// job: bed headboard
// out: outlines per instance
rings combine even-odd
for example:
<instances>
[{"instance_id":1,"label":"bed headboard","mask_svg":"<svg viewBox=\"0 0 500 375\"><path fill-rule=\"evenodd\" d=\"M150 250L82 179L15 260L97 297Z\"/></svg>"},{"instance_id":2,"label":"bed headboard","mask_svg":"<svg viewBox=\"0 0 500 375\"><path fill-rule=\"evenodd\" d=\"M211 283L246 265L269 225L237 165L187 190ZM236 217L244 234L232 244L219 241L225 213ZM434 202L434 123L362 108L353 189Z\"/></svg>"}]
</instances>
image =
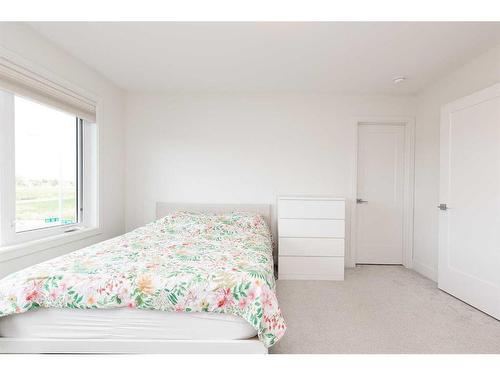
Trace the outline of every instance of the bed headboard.
<instances>
[{"instance_id":1,"label":"bed headboard","mask_svg":"<svg viewBox=\"0 0 500 375\"><path fill-rule=\"evenodd\" d=\"M157 219L180 210L195 212L216 213L225 213L235 211L242 211L260 214L263 216L269 226L272 227L271 210L271 205L267 204L213 204L191 203L156 202L156 217Z\"/></svg>"}]
</instances>

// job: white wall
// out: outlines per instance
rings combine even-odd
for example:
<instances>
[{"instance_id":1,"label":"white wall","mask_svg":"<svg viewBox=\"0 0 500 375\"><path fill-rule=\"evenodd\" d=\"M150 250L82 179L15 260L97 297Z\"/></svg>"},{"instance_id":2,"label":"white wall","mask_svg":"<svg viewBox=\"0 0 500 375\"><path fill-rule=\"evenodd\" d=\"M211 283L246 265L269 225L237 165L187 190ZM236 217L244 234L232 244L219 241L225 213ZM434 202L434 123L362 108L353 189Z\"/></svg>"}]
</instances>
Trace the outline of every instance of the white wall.
<instances>
[{"instance_id":1,"label":"white wall","mask_svg":"<svg viewBox=\"0 0 500 375\"><path fill-rule=\"evenodd\" d=\"M155 201L233 203L274 203L278 194L326 194L344 196L350 194L353 168L353 116L415 116L415 103L413 97L312 95L256 94L157 95L151 94L129 94L126 101L126 228L131 229L154 219Z\"/></svg>"},{"instance_id":2,"label":"white wall","mask_svg":"<svg viewBox=\"0 0 500 375\"><path fill-rule=\"evenodd\" d=\"M274 202L276 195L289 193L349 195L352 180L353 116L416 116L416 167L414 255L415 266L418 271L435 279L437 267L437 212L439 177L439 118L441 105L500 81L500 46L482 55L441 79L415 97L294 94L208 94L204 95L128 94L125 101L122 92L97 73L21 24L0 23L0 45L65 79L103 98L104 119L100 125L100 190L102 235L0 264L0 276L17 269L122 233L126 228L130 229L154 219L154 203L161 200L211 202ZM124 175L125 158L127 167Z\"/></svg>"},{"instance_id":3,"label":"white wall","mask_svg":"<svg viewBox=\"0 0 500 375\"><path fill-rule=\"evenodd\" d=\"M124 150L123 113L124 96L122 92L101 76L91 69L52 44L26 26L18 23L0 23L0 45L28 60L34 64L75 85L102 98L102 120L99 124L99 151L100 155L99 172L99 184L101 223L102 235L75 242L59 247L48 249L35 255L23 257L0 263L0 277L15 270L41 261L123 233L124 229Z\"/></svg>"},{"instance_id":4,"label":"white wall","mask_svg":"<svg viewBox=\"0 0 500 375\"><path fill-rule=\"evenodd\" d=\"M439 212L436 207L439 202L439 146L440 110L441 106L456 99L492 85L500 81L500 46L499 46L476 58L460 68L444 76L437 82L420 93L417 98L416 136L415 217L414 244L414 266L417 271L435 280L437 279L438 252L438 216Z\"/></svg>"}]
</instances>

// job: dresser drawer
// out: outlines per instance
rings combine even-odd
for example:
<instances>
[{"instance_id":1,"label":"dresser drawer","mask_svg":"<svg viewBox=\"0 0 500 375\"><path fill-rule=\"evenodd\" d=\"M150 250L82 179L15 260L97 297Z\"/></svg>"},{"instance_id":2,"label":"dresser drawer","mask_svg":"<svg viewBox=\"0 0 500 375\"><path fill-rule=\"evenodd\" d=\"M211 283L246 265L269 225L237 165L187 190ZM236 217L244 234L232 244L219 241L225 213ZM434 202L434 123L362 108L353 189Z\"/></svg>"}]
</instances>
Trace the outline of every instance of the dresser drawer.
<instances>
[{"instance_id":1,"label":"dresser drawer","mask_svg":"<svg viewBox=\"0 0 500 375\"><path fill-rule=\"evenodd\" d=\"M319 200L283 199L279 199L279 218L299 218L322 219L345 219L345 201L341 200Z\"/></svg>"},{"instance_id":2,"label":"dresser drawer","mask_svg":"<svg viewBox=\"0 0 500 375\"><path fill-rule=\"evenodd\" d=\"M345 230L345 220L335 220L325 219L321 220L307 219L279 219L279 237L311 237L344 238Z\"/></svg>"},{"instance_id":3,"label":"dresser drawer","mask_svg":"<svg viewBox=\"0 0 500 375\"><path fill-rule=\"evenodd\" d=\"M300 256L344 256L344 239L332 238L303 238L283 237L279 239L279 255Z\"/></svg>"},{"instance_id":4,"label":"dresser drawer","mask_svg":"<svg viewBox=\"0 0 500 375\"><path fill-rule=\"evenodd\" d=\"M278 265L279 267L279 279L312 280L344 280L344 257L284 257L280 256Z\"/></svg>"}]
</instances>

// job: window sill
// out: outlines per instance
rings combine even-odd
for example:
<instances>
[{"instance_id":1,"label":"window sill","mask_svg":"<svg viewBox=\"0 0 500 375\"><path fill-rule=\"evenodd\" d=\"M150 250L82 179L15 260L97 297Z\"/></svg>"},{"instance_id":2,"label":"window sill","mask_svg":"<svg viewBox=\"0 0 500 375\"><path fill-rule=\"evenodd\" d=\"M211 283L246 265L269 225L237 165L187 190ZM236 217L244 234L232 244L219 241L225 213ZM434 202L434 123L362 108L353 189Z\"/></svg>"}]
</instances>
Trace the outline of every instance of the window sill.
<instances>
[{"instance_id":1,"label":"window sill","mask_svg":"<svg viewBox=\"0 0 500 375\"><path fill-rule=\"evenodd\" d=\"M101 229L93 227L95 228L88 228L80 229L74 232L64 233L40 239L7 246L0 247L0 262L2 262L17 258L26 256L37 252L64 245L90 237L96 236L102 233Z\"/></svg>"}]
</instances>

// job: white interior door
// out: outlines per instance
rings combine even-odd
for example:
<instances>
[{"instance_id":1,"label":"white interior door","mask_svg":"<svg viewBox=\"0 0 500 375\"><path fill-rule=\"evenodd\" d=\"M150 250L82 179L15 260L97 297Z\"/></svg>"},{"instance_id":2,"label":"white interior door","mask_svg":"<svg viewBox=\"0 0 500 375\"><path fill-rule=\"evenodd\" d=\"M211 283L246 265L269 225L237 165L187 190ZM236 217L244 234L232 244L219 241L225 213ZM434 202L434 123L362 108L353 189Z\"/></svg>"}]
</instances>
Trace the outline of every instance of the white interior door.
<instances>
[{"instance_id":1,"label":"white interior door","mask_svg":"<svg viewBox=\"0 0 500 375\"><path fill-rule=\"evenodd\" d=\"M490 88L461 99L443 107L441 129L440 203L448 205L440 210L439 229L439 263L438 282L439 288L499 319L500 316L500 83Z\"/></svg>"},{"instance_id":2,"label":"white interior door","mask_svg":"<svg viewBox=\"0 0 500 375\"><path fill-rule=\"evenodd\" d=\"M404 164L405 129L404 125L392 124L358 124L357 191L356 218L356 263L373 264L403 264L403 226Z\"/></svg>"}]
</instances>

